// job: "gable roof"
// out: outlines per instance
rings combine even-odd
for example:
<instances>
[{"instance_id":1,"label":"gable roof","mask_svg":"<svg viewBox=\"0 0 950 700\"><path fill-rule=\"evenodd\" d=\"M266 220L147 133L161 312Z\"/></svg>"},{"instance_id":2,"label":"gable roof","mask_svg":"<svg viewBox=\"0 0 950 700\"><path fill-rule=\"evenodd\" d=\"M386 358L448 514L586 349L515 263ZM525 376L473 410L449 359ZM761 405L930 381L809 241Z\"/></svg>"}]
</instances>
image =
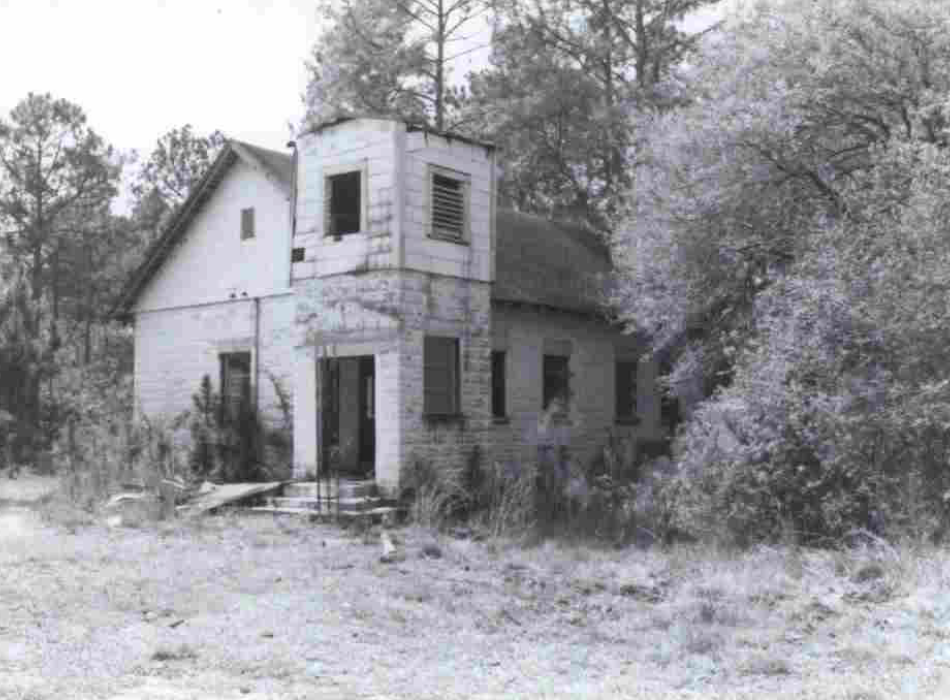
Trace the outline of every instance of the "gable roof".
<instances>
[{"instance_id":1,"label":"gable roof","mask_svg":"<svg viewBox=\"0 0 950 700\"><path fill-rule=\"evenodd\" d=\"M525 304L588 314L601 314L604 287L611 267L609 253L592 232L575 224L551 221L537 216L499 208L496 212L496 279L492 289L492 300L500 303ZM272 179L290 196L293 188L293 162L290 155L232 140L228 142L209 169L175 213L162 235L146 251L143 262L124 287L113 314L120 317L129 315L136 300L160 268L206 201L210 198L233 164L240 160L262 171Z\"/></svg>"},{"instance_id":2,"label":"gable roof","mask_svg":"<svg viewBox=\"0 0 950 700\"><path fill-rule=\"evenodd\" d=\"M134 303L185 233L188 227L207 200L211 197L234 163L240 160L261 171L272 180L289 196L292 190L293 162L290 155L270 150L235 140L229 140L200 180L192 189L185 201L176 209L161 235L149 246L140 265L126 283L112 312L113 316L124 317L131 313Z\"/></svg>"},{"instance_id":3,"label":"gable roof","mask_svg":"<svg viewBox=\"0 0 950 700\"><path fill-rule=\"evenodd\" d=\"M607 248L596 239L595 234L576 224L553 221L511 210L499 209L496 213L496 276L492 291L493 301L535 305L589 314L602 314L603 291L611 265Z\"/></svg>"}]
</instances>

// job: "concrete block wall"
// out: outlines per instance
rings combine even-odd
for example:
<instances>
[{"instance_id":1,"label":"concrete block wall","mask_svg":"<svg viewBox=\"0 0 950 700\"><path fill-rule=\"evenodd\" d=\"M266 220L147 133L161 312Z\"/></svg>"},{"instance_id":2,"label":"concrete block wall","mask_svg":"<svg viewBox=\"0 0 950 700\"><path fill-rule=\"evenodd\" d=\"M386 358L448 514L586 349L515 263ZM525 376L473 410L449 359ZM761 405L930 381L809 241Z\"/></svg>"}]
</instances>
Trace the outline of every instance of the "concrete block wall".
<instances>
[{"instance_id":1,"label":"concrete block wall","mask_svg":"<svg viewBox=\"0 0 950 700\"><path fill-rule=\"evenodd\" d=\"M483 449L489 446L491 422L491 316L490 285L484 282L407 271L402 278L406 311L400 360L402 364L401 386L402 394L401 410L403 437L401 460L404 467L410 466L418 459L437 466L463 467L477 444ZM427 416L424 411L424 340L427 335L453 337L459 339L460 415L452 419Z\"/></svg>"},{"instance_id":2,"label":"concrete block wall","mask_svg":"<svg viewBox=\"0 0 950 700\"><path fill-rule=\"evenodd\" d=\"M530 463L536 460L538 444L569 444L572 456L585 466L596 457L611 435L629 439L652 438L660 436L659 405L654 396L655 368L650 362L641 362L638 374L638 425L618 425L615 414L615 362L619 356L628 359L637 355L640 349L630 338L613 329L603 322L577 315L552 311L496 305L493 316L492 349L506 351L506 394L507 422L492 424L490 438L492 458L513 463ZM548 352L570 350L569 364L571 400L567 420L551 422L542 419L543 385L543 356Z\"/></svg>"},{"instance_id":3,"label":"concrete block wall","mask_svg":"<svg viewBox=\"0 0 950 700\"><path fill-rule=\"evenodd\" d=\"M219 353L245 351L252 354L252 382L255 375L254 362L259 364L258 401L265 419L275 425L281 420L276 389L267 374L272 374L290 394L293 390L294 334L294 300L289 293L260 299L259 340L259 357L255 352L255 302L249 298L217 303L137 313L135 333L135 375L136 412L152 418L170 418L192 408L192 397L204 375L208 373L217 391L220 372Z\"/></svg>"},{"instance_id":4,"label":"concrete block wall","mask_svg":"<svg viewBox=\"0 0 950 700\"><path fill-rule=\"evenodd\" d=\"M494 247L494 157L490 148L423 132L416 131L405 134L405 169L402 180L405 191L405 215L402 227L403 247L403 266L408 269L442 275L490 282L492 278L492 251ZM433 166L446 169L449 175L457 174L468 178L468 236L464 243L437 240L430 237L431 210L430 205L431 171Z\"/></svg>"},{"instance_id":5,"label":"concrete block wall","mask_svg":"<svg viewBox=\"0 0 950 700\"><path fill-rule=\"evenodd\" d=\"M244 296L264 296L290 290L290 208L288 194L261 172L239 160L230 169L211 198L196 215L188 230L142 294L136 305L136 312L150 311L221 302ZM255 237L241 241L241 211L244 207L255 210Z\"/></svg>"},{"instance_id":6,"label":"concrete block wall","mask_svg":"<svg viewBox=\"0 0 950 700\"><path fill-rule=\"evenodd\" d=\"M394 267L397 263L395 247L398 231L400 201L398 184L401 160L397 155L399 136L404 127L401 123L387 120L359 119L326 128L319 132L298 138L297 192L297 219L293 247L305 249L304 260L293 265L294 280L352 272ZM364 230L338 239L325 235L326 176L353 169L362 171L364 177L363 188Z\"/></svg>"},{"instance_id":7,"label":"concrete block wall","mask_svg":"<svg viewBox=\"0 0 950 700\"><path fill-rule=\"evenodd\" d=\"M398 482L402 434L398 407L401 403L400 361L402 317L400 273L386 270L364 274L317 277L299 281L295 287L295 309L294 313L297 393L295 397L295 452L294 475L299 478L317 473L320 453L317 437L317 426L322 397L317 375L319 360L330 357L374 356L376 421L376 477L382 487L394 487Z\"/></svg>"}]
</instances>

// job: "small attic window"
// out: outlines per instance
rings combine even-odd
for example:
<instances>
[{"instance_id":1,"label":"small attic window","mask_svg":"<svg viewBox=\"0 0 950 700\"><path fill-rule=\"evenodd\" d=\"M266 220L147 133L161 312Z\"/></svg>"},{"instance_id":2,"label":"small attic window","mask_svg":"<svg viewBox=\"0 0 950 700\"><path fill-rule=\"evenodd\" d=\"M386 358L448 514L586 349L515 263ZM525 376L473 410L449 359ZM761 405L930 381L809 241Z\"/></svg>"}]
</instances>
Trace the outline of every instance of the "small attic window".
<instances>
[{"instance_id":1,"label":"small attic window","mask_svg":"<svg viewBox=\"0 0 950 700\"><path fill-rule=\"evenodd\" d=\"M362 228L363 200L363 173L360 169L328 175L326 181L327 221L327 235L337 237L360 232Z\"/></svg>"},{"instance_id":2,"label":"small attic window","mask_svg":"<svg viewBox=\"0 0 950 700\"><path fill-rule=\"evenodd\" d=\"M466 237L468 218L468 178L460 173L433 167L431 171L431 237L463 242Z\"/></svg>"},{"instance_id":3,"label":"small attic window","mask_svg":"<svg viewBox=\"0 0 950 700\"><path fill-rule=\"evenodd\" d=\"M246 208L241 210L241 240L253 239L255 236L255 214L253 206L252 208Z\"/></svg>"}]
</instances>

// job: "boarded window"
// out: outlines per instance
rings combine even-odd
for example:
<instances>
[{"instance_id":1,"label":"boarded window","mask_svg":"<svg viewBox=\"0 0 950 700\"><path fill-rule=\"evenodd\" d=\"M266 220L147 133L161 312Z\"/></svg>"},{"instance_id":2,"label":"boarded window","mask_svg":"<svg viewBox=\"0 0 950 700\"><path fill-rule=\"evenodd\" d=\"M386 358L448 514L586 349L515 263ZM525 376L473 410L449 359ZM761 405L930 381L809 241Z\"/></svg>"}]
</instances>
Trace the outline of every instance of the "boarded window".
<instances>
[{"instance_id":1,"label":"boarded window","mask_svg":"<svg viewBox=\"0 0 950 700\"><path fill-rule=\"evenodd\" d=\"M459 341L455 338L427 336L424 341L424 411L426 415L457 415L460 409L459 394Z\"/></svg>"},{"instance_id":2,"label":"boarded window","mask_svg":"<svg viewBox=\"0 0 950 700\"><path fill-rule=\"evenodd\" d=\"M242 405L246 406L250 404L251 396L251 352L233 352L220 354L221 396L222 402L232 416L236 415Z\"/></svg>"},{"instance_id":3,"label":"boarded window","mask_svg":"<svg viewBox=\"0 0 950 700\"><path fill-rule=\"evenodd\" d=\"M362 172L358 170L328 176L327 181L327 234L333 236L340 236L360 232L362 221Z\"/></svg>"},{"instance_id":4,"label":"boarded window","mask_svg":"<svg viewBox=\"0 0 950 700\"><path fill-rule=\"evenodd\" d=\"M255 237L255 213L254 208L246 208L241 210L241 240L251 239Z\"/></svg>"},{"instance_id":5,"label":"boarded window","mask_svg":"<svg viewBox=\"0 0 950 700\"><path fill-rule=\"evenodd\" d=\"M569 376L569 356L545 354L543 358L543 409L547 410L552 402L559 400L562 406L562 410L566 408L570 397Z\"/></svg>"},{"instance_id":6,"label":"boarded window","mask_svg":"<svg viewBox=\"0 0 950 700\"><path fill-rule=\"evenodd\" d=\"M634 360L621 360L616 362L615 371L616 418L617 422L630 422L636 418L637 410L637 373L638 363Z\"/></svg>"},{"instance_id":7,"label":"boarded window","mask_svg":"<svg viewBox=\"0 0 950 700\"><path fill-rule=\"evenodd\" d=\"M465 183L461 180L438 173L433 173L432 178L431 203L431 228L433 236L460 240L464 238L466 217L465 188Z\"/></svg>"},{"instance_id":8,"label":"boarded window","mask_svg":"<svg viewBox=\"0 0 950 700\"><path fill-rule=\"evenodd\" d=\"M503 351L493 351L491 357L492 363L491 367L492 373L492 413L495 418L503 418L507 416L506 405L506 353Z\"/></svg>"}]
</instances>

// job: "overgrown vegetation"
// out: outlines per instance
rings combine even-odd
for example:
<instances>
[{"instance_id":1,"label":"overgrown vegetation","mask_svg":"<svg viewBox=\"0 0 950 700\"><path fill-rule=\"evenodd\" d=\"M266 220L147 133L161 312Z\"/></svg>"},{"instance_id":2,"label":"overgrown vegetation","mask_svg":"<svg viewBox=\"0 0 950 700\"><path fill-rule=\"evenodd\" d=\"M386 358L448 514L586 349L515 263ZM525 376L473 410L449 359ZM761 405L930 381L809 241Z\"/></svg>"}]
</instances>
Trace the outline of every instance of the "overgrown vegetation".
<instances>
[{"instance_id":1,"label":"overgrown vegetation","mask_svg":"<svg viewBox=\"0 0 950 700\"><path fill-rule=\"evenodd\" d=\"M698 388L705 396L679 435L674 452L679 473L674 508L678 526L741 543L785 537L817 544L843 541L856 529L894 536L910 534L942 538L949 523L950 392L946 364L950 239L946 234L950 181L950 111L945 97L950 89L950 8L944 3L879 0L822 0L806 3L779 0L760 3L734 18L706 48L692 75L703 96L693 104L641 124L643 165L637 173L628 219L613 238L620 269L615 304L630 324L654 336L657 353L678 355L669 382L683 397Z\"/></svg>"}]
</instances>

